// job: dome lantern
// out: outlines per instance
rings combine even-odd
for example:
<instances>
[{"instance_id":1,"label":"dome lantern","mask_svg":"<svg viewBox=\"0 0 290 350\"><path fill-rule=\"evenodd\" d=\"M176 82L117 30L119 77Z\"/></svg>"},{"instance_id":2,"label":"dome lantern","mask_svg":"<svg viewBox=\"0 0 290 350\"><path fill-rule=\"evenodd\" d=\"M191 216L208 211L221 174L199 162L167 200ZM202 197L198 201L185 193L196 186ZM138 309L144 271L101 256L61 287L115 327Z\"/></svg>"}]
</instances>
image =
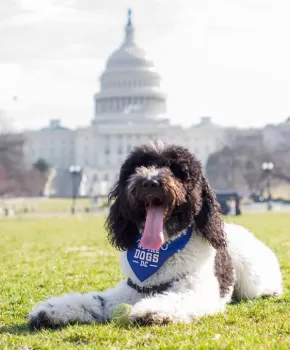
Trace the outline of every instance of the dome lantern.
<instances>
[{"instance_id":1,"label":"dome lantern","mask_svg":"<svg viewBox=\"0 0 290 350\"><path fill-rule=\"evenodd\" d=\"M128 11L128 15L127 24L125 28L125 38L123 46L124 45L131 45L134 41L134 29L132 23L132 11L129 7Z\"/></svg>"}]
</instances>

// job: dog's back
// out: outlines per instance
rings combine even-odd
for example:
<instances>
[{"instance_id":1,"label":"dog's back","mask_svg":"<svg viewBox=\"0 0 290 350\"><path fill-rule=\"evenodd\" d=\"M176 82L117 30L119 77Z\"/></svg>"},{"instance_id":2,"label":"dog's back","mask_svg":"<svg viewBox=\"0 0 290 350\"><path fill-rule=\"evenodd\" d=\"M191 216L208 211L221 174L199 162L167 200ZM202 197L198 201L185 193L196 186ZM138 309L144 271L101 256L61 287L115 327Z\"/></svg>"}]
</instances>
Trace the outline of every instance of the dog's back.
<instances>
[{"instance_id":1,"label":"dog's back","mask_svg":"<svg viewBox=\"0 0 290 350\"><path fill-rule=\"evenodd\" d=\"M261 241L256 238L253 234L243 227L235 224L225 224L225 229L228 241L228 249L234 265L236 282L234 291L236 299L246 299L264 296L276 296L281 295L283 291L282 282L282 278L279 264L276 255L272 252L270 248Z\"/></svg>"}]
</instances>

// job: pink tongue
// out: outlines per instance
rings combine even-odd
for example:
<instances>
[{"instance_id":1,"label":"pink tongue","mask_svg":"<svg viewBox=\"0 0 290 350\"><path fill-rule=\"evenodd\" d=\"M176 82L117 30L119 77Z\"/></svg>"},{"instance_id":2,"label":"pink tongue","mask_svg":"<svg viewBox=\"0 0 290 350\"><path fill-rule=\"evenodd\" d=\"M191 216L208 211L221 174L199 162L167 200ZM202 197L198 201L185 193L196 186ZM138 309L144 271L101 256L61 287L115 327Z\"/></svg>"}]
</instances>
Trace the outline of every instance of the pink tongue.
<instances>
[{"instance_id":1,"label":"pink tongue","mask_svg":"<svg viewBox=\"0 0 290 350\"><path fill-rule=\"evenodd\" d=\"M145 226L142 238L140 243L143 248L148 249L157 250L161 247L164 242L163 229L163 224L164 214L165 208L161 206L150 206L147 211Z\"/></svg>"}]
</instances>

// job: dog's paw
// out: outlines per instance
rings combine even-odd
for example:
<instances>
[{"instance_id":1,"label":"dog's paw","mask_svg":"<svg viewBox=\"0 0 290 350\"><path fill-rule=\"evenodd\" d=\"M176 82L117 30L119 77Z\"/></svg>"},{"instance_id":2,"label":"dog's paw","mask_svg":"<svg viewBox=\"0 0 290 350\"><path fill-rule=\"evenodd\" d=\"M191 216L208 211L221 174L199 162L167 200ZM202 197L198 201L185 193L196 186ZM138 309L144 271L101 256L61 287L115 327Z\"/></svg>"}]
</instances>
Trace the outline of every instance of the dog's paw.
<instances>
[{"instance_id":1,"label":"dog's paw","mask_svg":"<svg viewBox=\"0 0 290 350\"><path fill-rule=\"evenodd\" d=\"M74 293L60 297L52 298L46 301L42 302L27 316L29 327L33 329L49 328L62 327L68 324L79 323L84 323L88 324L96 322L101 323L105 321L102 310L102 298L95 294L81 295Z\"/></svg>"},{"instance_id":2,"label":"dog's paw","mask_svg":"<svg viewBox=\"0 0 290 350\"><path fill-rule=\"evenodd\" d=\"M43 328L54 328L58 326L58 325L53 322L49 316L45 311L40 311L40 312L34 315L30 315L29 313L28 317L29 321L28 322L28 327L32 330L39 330Z\"/></svg>"},{"instance_id":3,"label":"dog's paw","mask_svg":"<svg viewBox=\"0 0 290 350\"><path fill-rule=\"evenodd\" d=\"M131 315L131 322L137 324L141 326L160 325L167 325L173 323L177 323L178 319L173 316L168 314L164 314L156 312L145 311L140 313L134 314Z\"/></svg>"},{"instance_id":4,"label":"dog's paw","mask_svg":"<svg viewBox=\"0 0 290 350\"><path fill-rule=\"evenodd\" d=\"M180 322L187 323L191 321L191 319L188 314L185 310L172 308L170 304L170 301L157 299L158 298L146 298L148 299L143 299L133 306L130 317L132 323L143 325L164 325L180 323Z\"/></svg>"},{"instance_id":5,"label":"dog's paw","mask_svg":"<svg viewBox=\"0 0 290 350\"><path fill-rule=\"evenodd\" d=\"M38 307L34 310L27 316L28 320L28 325L30 329L34 329L39 330L43 328L54 328L62 326L66 324L61 320L56 317L55 316L56 311L54 309L53 305L48 303L46 304L48 305L43 304L43 305Z\"/></svg>"}]
</instances>

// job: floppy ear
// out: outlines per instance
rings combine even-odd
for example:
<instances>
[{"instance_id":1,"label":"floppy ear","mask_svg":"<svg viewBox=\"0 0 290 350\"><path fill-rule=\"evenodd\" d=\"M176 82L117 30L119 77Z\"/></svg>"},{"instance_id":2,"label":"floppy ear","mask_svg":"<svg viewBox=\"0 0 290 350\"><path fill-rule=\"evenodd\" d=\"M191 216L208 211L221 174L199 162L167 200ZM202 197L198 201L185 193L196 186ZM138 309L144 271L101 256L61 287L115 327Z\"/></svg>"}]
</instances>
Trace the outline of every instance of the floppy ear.
<instances>
[{"instance_id":1,"label":"floppy ear","mask_svg":"<svg viewBox=\"0 0 290 350\"><path fill-rule=\"evenodd\" d=\"M224 233L223 221L220 216L221 215L219 203L217 202L216 197L214 193L211 189L206 179L202 176L201 200L201 204L200 209L198 213L195 217L195 224L199 234L201 234L213 247L217 249L226 246L226 239Z\"/></svg>"},{"instance_id":2,"label":"floppy ear","mask_svg":"<svg viewBox=\"0 0 290 350\"><path fill-rule=\"evenodd\" d=\"M121 187L117 181L114 187L109 194L109 203L114 201L110 208L108 216L106 220L105 227L107 231L109 240L111 244L119 250L126 250L132 247L136 243L138 235L138 231L137 227L134 223L130 218L128 211L126 210L128 206L126 205L127 197L124 190L121 190Z\"/></svg>"}]
</instances>

